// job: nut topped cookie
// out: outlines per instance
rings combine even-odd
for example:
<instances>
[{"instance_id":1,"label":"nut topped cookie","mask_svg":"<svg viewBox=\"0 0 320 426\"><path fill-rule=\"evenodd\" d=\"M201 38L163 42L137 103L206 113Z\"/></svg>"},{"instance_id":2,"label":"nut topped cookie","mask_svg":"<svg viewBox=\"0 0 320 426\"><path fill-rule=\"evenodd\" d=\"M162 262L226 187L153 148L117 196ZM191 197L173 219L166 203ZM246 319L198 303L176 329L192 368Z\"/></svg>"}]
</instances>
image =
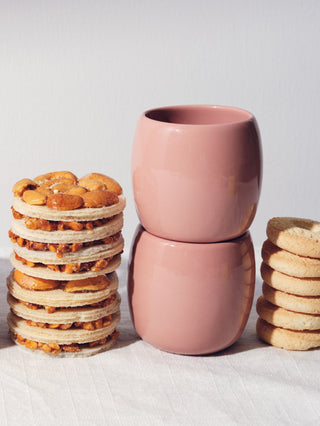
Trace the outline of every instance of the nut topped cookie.
<instances>
[{"instance_id":1,"label":"nut topped cookie","mask_svg":"<svg viewBox=\"0 0 320 426\"><path fill-rule=\"evenodd\" d=\"M116 271L120 264L124 243L121 232L123 225L123 212L126 201L121 187L114 179L99 173L91 173L79 178L70 171L58 171L40 175L32 179L23 178L13 186L12 222L9 237L13 244L13 252L10 259L14 269L8 278L8 302L12 311L7 318L12 338L17 343L30 349L41 350L54 356L87 356L110 348L119 334L116 329L120 316L120 298L117 292L118 282Z\"/></svg>"},{"instance_id":2,"label":"nut topped cookie","mask_svg":"<svg viewBox=\"0 0 320 426\"><path fill-rule=\"evenodd\" d=\"M78 179L73 173L66 171L60 172L52 172L38 176L32 180L26 178L19 181L13 186L12 190L14 194L13 207L14 210L24 216L37 217L48 220L82 220L95 220L119 214L125 208L125 198L123 194L121 186L113 179L105 175L97 173L92 173Z\"/></svg>"}]
</instances>

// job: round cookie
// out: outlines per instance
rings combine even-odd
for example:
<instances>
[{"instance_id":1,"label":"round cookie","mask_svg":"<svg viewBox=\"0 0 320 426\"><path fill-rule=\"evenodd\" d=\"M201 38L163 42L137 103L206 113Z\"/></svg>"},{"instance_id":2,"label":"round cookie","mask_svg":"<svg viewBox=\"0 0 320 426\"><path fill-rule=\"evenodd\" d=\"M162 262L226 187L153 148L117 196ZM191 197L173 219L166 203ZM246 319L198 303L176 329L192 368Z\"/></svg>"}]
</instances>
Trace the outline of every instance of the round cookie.
<instances>
[{"instance_id":1,"label":"round cookie","mask_svg":"<svg viewBox=\"0 0 320 426\"><path fill-rule=\"evenodd\" d=\"M262 296L260 296L257 302L256 309L259 316L268 323L278 327L294 330L320 330L320 315L316 315L299 313L293 312L274 305L269 302Z\"/></svg>"},{"instance_id":2,"label":"round cookie","mask_svg":"<svg viewBox=\"0 0 320 426\"><path fill-rule=\"evenodd\" d=\"M15 333L9 332L10 336L13 342L19 346L23 350L27 352L35 354L38 356L43 356L48 357L48 356L56 358L78 358L89 357L99 353L104 352L112 348L116 342L116 339L112 339L108 341L104 344L90 347L81 348L79 352L61 352L56 354L46 353L40 350L36 349L30 349L25 347L18 343L17 339L14 334Z\"/></svg>"},{"instance_id":3,"label":"round cookie","mask_svg":"<svg viewBox=\"0 0 320 426\"><path fill-rule=\"evenodd\" d=\"M99 240L115 234L121 230L123 226L123 212L117 215L106 224L101 226L96 227L91 230L86 229L78 231L69 230L59 231L49 231L28 229L25 224L23 219L12 219L11 226L12 232L27 240L48 243L75 243Z\"/></svg>"},{"instance_id":4,"label":"round cookie","mask_svg":"<svg viewBox=\"0 0 320 426\"><path fill-rule=\"evenodd\" d=\"M48 313L46 309L42 308L38 309L32 309L20 302L8 293L7 298L8 303L13 313L18 316L25 319L37 322L52 324L64 324L78 322L85 322L94 321L114 313L120 310L120 296L117 292L110 300L110 303L106 307L98 308L90 306L77 307L58 310L52 313Z\"/></svg>"},{"instance_id":5,"label":"round cookie","mask_svg":"<svg viewBox=\"0 0 320 426\"><path fill-rule=\"evenodd\" d=\"M13 202L13 208L20 213L27 216L38 218L40 217L47 220L64 221L81 221L94 220L111 217L118 214L123 211L126 205L126 200L123 194L120 194L118 203L105 207L89 208L89 207L72 210L54 210L46 206L32 205L28 204L18 197L14 197Z\"/></svg>"},{"instance_id":6,"label":"round cookie","mask_svg":"<svg viewBox=\"0 0 320 426\"><path fill-rule=\"evenodd\" d=\"M307 257L320 258L320 222L315 221L308 219L289 217L277 217L270 219L267 225L267 235L270 241L277 246L283 249L299 255Z\"/></svg>"},{"instance_id":7,"label":"round cookie","mask_svg":"<svg viewBox=\"0 0 320 426\"><path fill-rule=\"evenodd\" d=\"M13 272L7 277L7 286L10 294L17 299L25 302L43 306L60 307L76 307L88 305L100 302L109 297L117 291L118 287L118 278L116 272L109 274L110 284L106 289L95 291L85 291L69 293L61 289L43 291L27 290L16 283L13 277Z\"/></svg>"},{"instance_id":8,"label":"round cookie","mask_svg":"<svg viewBox=\"0 0 320 426\"><path fill-rule=\"evenodd\" d=\"M64 253L62 257L57 257L56 252L30 250L25 247L20 247L17 243L13 244L13 249L16 254L28 261L37 263L61 265L71 263L81 263L95 261L117 255L117 254L121 253L124 247L124 241L122 235L117 241L106 244L101 244L89 247L85 247L74 253L70 252Z\"/></svg>"},{"instance_id":9,"label":"round cookie","mask_svg":"<svg viewBox=\"0 0 320 426\"><path fill-rule=\"evenodd\" d=\"M13 252L10 257L10 261L13 267L25 274L28 275L41 278L55 280L75 280L82 279L108 274L116 270L119 266L121 262L121 256L117 255L110 261L106 267L98 271L89 271L69 273L57 271L52 270L45 266L41 266L31 267L27 265L24 265L21 261L16 259L16 258Z\"/></svg>"},{"instance_id":10,"label":"round cookie","mask_svg":"<svg viewBox=\"0 0 320 426\"><path fill-rule=\"evenodd\" d=\"M273 269L288 275L296 277L310 277L315 278L320 277L320 259L299 256L282 249L273 244L270 240L266 240L263 244L262 250L261 254L262 254L263 261Z\"/></svg>"},{"instance_id":11,"label":"round cookie","mask_svg":"<svg viewBox=\"0 0 320 426\"><path fill-rule=\"evenodd\" d=\"M269 286L264 282L262 288L263 294L266 300L275 305L291 311L301 313L316 314L320 314L320 297L314 296L298 296L290 294L277 290L276 290Z\"/></svg>"},{"instance_id":12,"label":"round cookie","mask_svg":"<svg viewBox=\"0 0 320 426\"><path fill-rule=\"evenodd\" d=\"M262 263L260 271L263 280L270 286L276 289L287 293L304 296L320 296L320 278L299 278L290 276L282 273L273 269L264 263Z\"/></svg>"},{"instance_id":13,"label":"round cookie","mask_svg":"<svg viewBox=\"0 0 320 426\"><path fill-rule=\"evenodd\" d=\"M320 331L295 331L273 326L262 319L258 318L256 326L256 329L258 337L265 342L277 347L289 350L306 350L320 346Z\"/></svg>"},{"instance_id":14,"label":"round cookie","mask_svg":"<svg viewBox=\"0 0 320 426\"><path fill-rule=\"evenodd\" d=\"M38 342L46 343L69 344L76 343L81 344L100 340L108 336L114 332L120 320L120 312L116 313L113 315L111 324L102 328L93 330L77 329L70 329L64 330L60 329L40 328L41 327L27 325L26 321L11 312L8 314L7 321L11 332L19 335L26 339Z\"/></svg>"}]
</instances>

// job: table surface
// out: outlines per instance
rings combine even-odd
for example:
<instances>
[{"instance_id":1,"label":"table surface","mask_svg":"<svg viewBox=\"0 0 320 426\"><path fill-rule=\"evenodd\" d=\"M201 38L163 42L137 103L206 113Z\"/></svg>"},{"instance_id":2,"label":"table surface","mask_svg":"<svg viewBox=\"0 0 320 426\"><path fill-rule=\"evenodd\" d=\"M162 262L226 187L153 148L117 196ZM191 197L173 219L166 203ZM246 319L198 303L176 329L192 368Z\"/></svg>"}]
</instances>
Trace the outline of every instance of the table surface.
<instances>
[{"instance_id":1,"label":"table surface","mask_svg":"<svg viewBox=\"0 0 320 426\"><path fill-rule=\"evenodd\" d=\"M138 338L131 323L126 294L127 262L125 258L119 270L122 318L119 326L120 336L115 347L108 352L84 359L54 359L45 355L31 353L13 344L9 338L6 320L7 311L5 279L11 268L8 260L2 259L0 263L1 285L0 336L0 425L180 425L220 425L244 424L248 425L309 424L320 424L320 350L301 352L286 351L263 344L256 338L255 325L257 315L253 307L246 329L238 341L231 347L219 353L208 356L181 356L160 351ZM257 278L255 300L261 293L261 279Z\"/></svg>"}]
</instances>

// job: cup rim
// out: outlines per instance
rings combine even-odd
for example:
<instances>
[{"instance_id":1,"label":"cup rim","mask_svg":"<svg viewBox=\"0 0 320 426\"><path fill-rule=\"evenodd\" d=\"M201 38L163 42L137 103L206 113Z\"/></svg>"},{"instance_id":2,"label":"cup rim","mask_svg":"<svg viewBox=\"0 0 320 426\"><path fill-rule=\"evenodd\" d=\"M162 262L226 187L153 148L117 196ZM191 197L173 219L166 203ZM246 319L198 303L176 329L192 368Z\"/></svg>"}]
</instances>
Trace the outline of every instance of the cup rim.
<instances>
[{"instance_id":1,"label":"cup rim","mask_svg":"<svg viewBox=\"0 0 320 426\"><path fill-rule=\"evenodd\" d=\"M161 107L153 108L146 110L143 114L143 118L150 122L161 123L161 125L168 126L188 127L191 126L204 127L211 126L215 127L224 126L230 126L248 122L253 120L254 118L252 113L244 109L232 106L217 105L209 104L189 104L185 105L170 105ZM216 110L223 111L229 113L234 113L239 115L239 120L233 120L222 122L210 122L206 123L186 122L181 123L174 121L169 121L158 119L153 116L158 113L160 114L166 112L168 113L176 111L191 110L189 109L200 110ZM244 118L240 118L241 116Z\"/></svg>"},{"instance_id":2,"label":"cup rim","mask_svg":"<svg viewBox=\"0 0 320 426\"><path fill-rule=\"evenodd\" d=\"M211 249L218 250L223 247L229 247L240 244L244 240L248 239L252 240L250 229L247 230L243 233L237 237L220 241L200 242L191 242L176 240L168 239L158 236L153 233L146 230L140 222L136 227L133 240L135 240L138 234L141 236L144 235L149 241L155 242L161 246L167 246L174 247L179 250L187 248L190 249L197 247L207 251Z\"/></svg>"}]
</instances>

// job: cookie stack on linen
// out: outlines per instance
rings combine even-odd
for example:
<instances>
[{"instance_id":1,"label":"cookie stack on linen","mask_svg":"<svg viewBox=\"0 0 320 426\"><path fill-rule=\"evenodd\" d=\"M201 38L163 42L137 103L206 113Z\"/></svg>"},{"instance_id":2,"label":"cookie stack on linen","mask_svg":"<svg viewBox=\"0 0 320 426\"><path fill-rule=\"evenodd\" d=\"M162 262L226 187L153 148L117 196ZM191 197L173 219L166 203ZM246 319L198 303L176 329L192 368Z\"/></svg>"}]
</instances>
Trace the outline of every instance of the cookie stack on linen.
<instances>
[{"instance_id":1,"label":"cookie stack on linen","mask_svg":"<svg viewBox=\"0 0 320 426\"><path fill-rule=\"evenodd\" d=\"M272 345L290 350L305 350L320 346L320 223L312 220L286 217L270 219L267 226L267 233L268 239L263 243L262 254L263 262L261 268L261 273L263 280L263 295L257 300L257 311L259 315L257 323L257 334L264 341Z\"/></svg>"},{"instance_id":2,"label":"cookie stack on linen","mask_svg":"<svg viewBox=\"0 0 320 426\"><path fill-rule=\"evenodd\" d=\"M8 291L8 300L11 310L8 317L11 338L17 343L34 350L41 350L54 356L87 356L109 349L115 341L119 334L116 329L120 318L120 297L117 292L118 279L115 271L120 264L124 243L121 233L125 200L121 187L116 181L102 174L92 173L78 179L72 172L53 172L31 179L23 179L14 185L13 217L9 236L13 243L13 252L10 259L14 269L7 279Z\"/></svg>"}]
</instances>

